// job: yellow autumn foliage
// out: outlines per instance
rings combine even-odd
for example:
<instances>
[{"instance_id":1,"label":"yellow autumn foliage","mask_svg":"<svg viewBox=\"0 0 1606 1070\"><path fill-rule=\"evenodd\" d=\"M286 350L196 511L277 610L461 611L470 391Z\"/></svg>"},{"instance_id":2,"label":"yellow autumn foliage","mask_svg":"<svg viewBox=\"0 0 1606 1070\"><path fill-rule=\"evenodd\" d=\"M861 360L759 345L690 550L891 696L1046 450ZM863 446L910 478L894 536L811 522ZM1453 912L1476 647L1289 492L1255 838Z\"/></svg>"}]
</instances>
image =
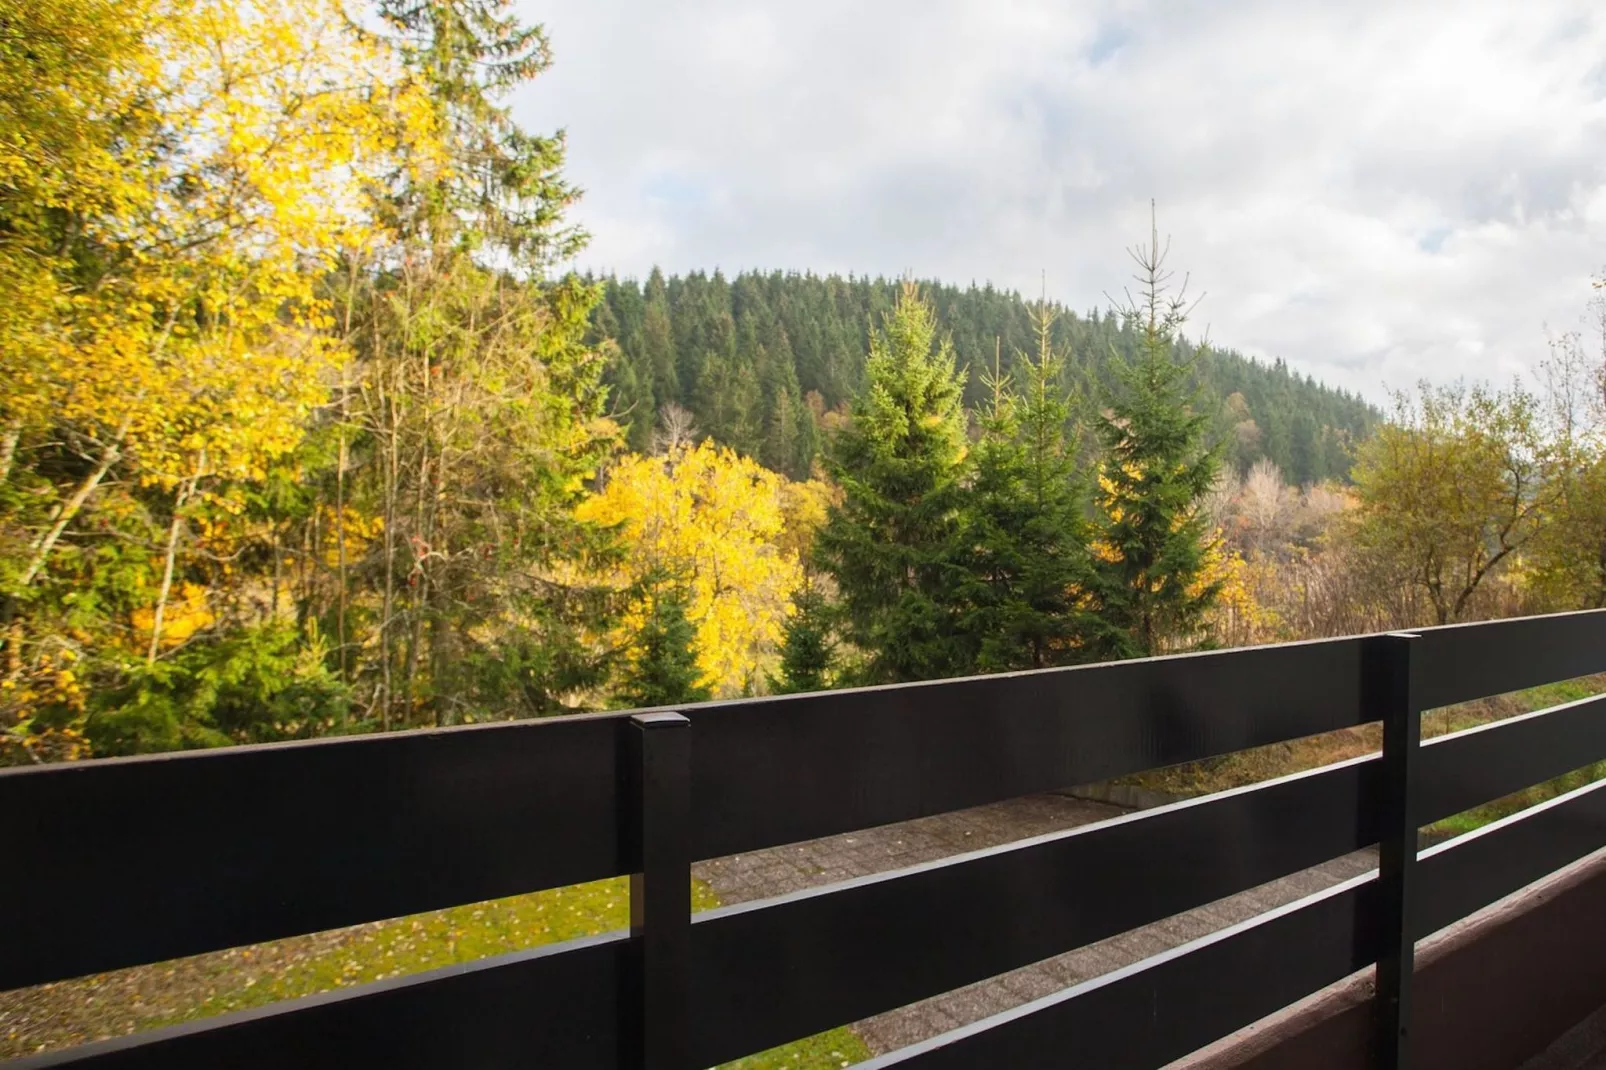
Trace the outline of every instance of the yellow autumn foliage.
<instances>
[{"instance_id":1,"label":"yellow autumn foliage","mask_svg":"<svg viewBox=\"0 0 1606 1070\"><path fill-rule=\"evenodd\" d=\"M322 563L329 568L337 568L341 560L341 542L343 538L345 559L349 562L359 559L383 533L384 519L382 515L370 515L348 505L342 511L329 503L320 508L320 520L325 536L322 540Z\"/></svg>"},{"instance_id":2,"label":"yellow autumn foliage","mask_svg":"<svg viewBox=\"0 0 1606 1070\"><path fill-rule=\"evenodd\" d=\"M687 616L696 629L698 662L705 683L721 696L737 695L757 684L782 637L792 595L804 578L799 552L824 517L829 494L822 483L794 483L727 448L705 442L693 448L680 447L663 456L626 455L610 469L603 489L578 508L580 519L605 525L619 524L630 551L626 565L609 579L622 587L659 574L684 585L688 596ZM648 609L644 601L630 607L614 639L623 645L640 629Z\"/></svg>"},{"instance_id":3,"label":"yellow autumn foliage","mask_svg":"<svg viewBox=\"0 0 1606 1070\"><path fill-rule=\"evenodd\" d=\"M75 668L80 658L75 650L57 637L28 664L22 664L15 653L23 637L21 622L14 621L6 635L11 652L7 674L0 681L0 765L76 760L88 756L89 748L81 730L75 726L38 725L33 715L42 708L60 707L81 715L85 707L86 692Z\"/></svg>"},{"instance_id":4,"label":"yellow autumn foliage","mask_svg":"<svg viewBox=\"0 0 1606 1070\"><path fill-rule=\"evenodd\" d=\"M1228 549L1218 529L1205 556L1204 567L1189 589L1190 595L1196 595L1215 583L1220 585L1216 601L1205 615L1205 626L1221 646L1243 646L1275 640L1281 622L1276 612L1259 601L1254 593L1265 581L1272 566L1265 562L1247 560L1237 549Z\"/></svg>"},{"instance_id":5,"label":"yellow autumn foliage","mask_svg":"<svg viewBox=\"0 0 1606 1070\"><path fill-rule=\"evenodd\" d=\"M160 649L170 649L183 643L196 633L214 623L215 615L209 605L208 590L204 585L183 582L165 605L161 628ZM136 650L143 652L149 642L155 619L154 606L136 608L131 615Z\"/></svg>"},{"instance_id":6,"label":"yellow autumn foliage","mask_svg":"<svg viewBox=\"0 0 1606 1070\"><path fill-rule=\"evenodd\" d=\"M404 86L394 59L354 33L335 0L120 0L117 19L100 16L100 24L133 32L140 43L111 58L102 110L126 121L121 138L83 147L70 174L40 182L34 198L82 214L82 239L108 251L111 266L92 288L58 281L58 292L39 298L53 313L48 333L0 364L12 417L72 421L137 452L146 478L169 485L191 475L203 450L208 471L240 478L260 478L265 461L298 442L306 413L325 391L320 377L337 356L319 329L329 324L312 261L366 240L365 183L380 176L399 137L426 138L434 121L427 100ZM0 175L26 165L29 145L0 146ZM61 9L101 5L51 1Z\"/></svg>"},{"instance_id":7,"label":"yellow autumn foliage","mask_svg":"<svg viewBox=\"0 0 1606 1070\"><path fill-rule=\"evenodd\" d=\"M206 496L202 481L263 479L268 465L300 443L313 409L327 399L330 373L344 359L321 282L341 254L373 240L370 197L400 166L437 167L438 108L406 74L399 53L354 26L340 0L41 0L19 32L40 40L37 63L0 65L0 196L11 238L0 245L0 284L20 297L0 313L0 416L7 442L65 425L91 465L35 548L19 582L25 587L41 572L60 535L115 463L142 484L175 491L178 507ZM48 96L59 69L72 92Z\"/></svg>"}]
</instances>

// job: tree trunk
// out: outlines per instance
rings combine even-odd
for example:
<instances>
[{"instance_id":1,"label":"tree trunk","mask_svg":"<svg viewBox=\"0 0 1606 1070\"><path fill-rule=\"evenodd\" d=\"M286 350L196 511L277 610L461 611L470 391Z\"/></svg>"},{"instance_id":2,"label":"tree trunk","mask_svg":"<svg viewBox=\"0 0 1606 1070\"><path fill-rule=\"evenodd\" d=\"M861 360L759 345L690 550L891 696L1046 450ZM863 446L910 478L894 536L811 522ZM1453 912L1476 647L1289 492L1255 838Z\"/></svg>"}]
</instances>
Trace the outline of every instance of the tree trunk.
<instances>
[{"instance_id":1,"label":"tree trunk","mask_svg":"<svg viewBox=\"0 0 1606 1070\"><path fill-rule=\"evenodd\" d=\"M141 388L114 435L103 447L96 465L71 496L52 517L52 525L45 534L31 545L33 555L20 583L21 587L28 587L41 572L61 535L111 468L121 456L121 447L133 420L133 409L143 401L145 390ZM153 355L159 357L164 351L178 312L172 311L169 316L153 349Z\"/></svg>"},{"instance_id":2,"label":"tree trunk","mask_svg":"<svg viewBox=\"0 0 1606 1070\"><path fill-rule=\"evenodd\" d=\"M282 576L282 563L281 532L279 522L275 519L273 528L272 547L272 569L270 615L272 620L277 621L278 617Z\"/></svg>"},{"instance_id":3,"label":"tree trunk","mask_svg":"<svg viewBox=\"0 0 1606 1070\"><path fill-rule=\"evenodd\" d=\"M181 485L175 501L166 546L163 575L153 616L151 641L148 650L147 665L154 665L159 651L166 606L170 593L176 561L176 553L183 526L183 508L200 477L199 473Z\"/></svg>"},{"instance_id":4,"label":"tree trunk","mask_svg":"<svg viewBox=\"0 0 1606 1070\"><path fill-rule=\"evenodd\" d=\"M22 427L20 419L13 419L6 424L4 430L0 432L0 484L4 484L8 479L14 463L16 452L20 439Z\"/></svg>"},{"instance_id":5,"label":"tree trunk","mask_svg":"<svg viewBox=\"0 0 1606 1070\"><path fill-rule=\"evenodd\" d=\"M395 602L395 539L398 451L398 429L394 398L385 399L384 373L382 369L376 376L382 395L380 399L380 414L389 424L385 466L384 519L385 566L380 631L381 672L383 696L380 708L382 730L390 728L390 713L393 700L393 617Z\"/></svg>"},{"instance_id":6,"label":"tree trunk","mask_svg":"<svg viewBox=\"0 0 1606 1070\"><path fill-rule=\"evenodd\" d=\"M1597 546L1594 593L1589 607L1598 609L1606 606L1606 540L1602 540Z\"/></svg>"},{"instance_id":7,"label":"tree trunk","mask_svg":"<svg viewBox=\"0 0 1606 1070\"><path fill-rule=\"evenodd\" d=\"M121 445L131 419L126 418L112 440L104 445L95 466L83 479L70 497L59 506L52 518L52 525L31 544L32 555L20 582L21 587L28 587L43 570L49 556L63 533L121 455Z\"/></svg>"},{"instance_id":8,"label":"tree trunk","mask_svg":"<svg viewBox=\"0 0 1606 1070\"><path fill-rule=\"evenodd\" d=\"M337 514L337 637L341 682L349 683L346 624L347 608L347 559L344 523L345 499L345 478L348 459L348 445L343 425L340 432L338 451L336 498ZM345 396L343 391L342 400L342 420L344 420Z\"/></svg>"}]
</instances>

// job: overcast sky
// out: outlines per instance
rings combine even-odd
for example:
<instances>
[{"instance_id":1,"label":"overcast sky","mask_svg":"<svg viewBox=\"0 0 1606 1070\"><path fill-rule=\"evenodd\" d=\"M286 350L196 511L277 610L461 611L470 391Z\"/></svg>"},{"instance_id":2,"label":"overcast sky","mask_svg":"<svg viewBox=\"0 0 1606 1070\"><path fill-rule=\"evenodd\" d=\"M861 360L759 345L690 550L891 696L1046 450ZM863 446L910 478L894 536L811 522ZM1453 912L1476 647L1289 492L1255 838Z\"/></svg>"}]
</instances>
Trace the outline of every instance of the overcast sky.
<instances>
[{"instance_id":1,"label":"overcast sky","mask_svg":"<svg viewBox=\"0 0 1606 1070\"><path fill-rule=\"evenodd\" d=\"M1598 0L1127 2L1045 0L520 0L523 16L548 26L556 65L514 99L517 117L535 129L568 129L570 179L586 190L574 216L594 237L579 265L641 276L649 270L780 268L986 281L1035 294L1044 271L1050 296L1086 311L1127 283L1126 247L1147 237L1150 197L1172 242L1171 263L1207 294L1188 332L1259 357L1284 356L1295 368L1376 399L1419 378L1524 376L1546 352L1545 331L1574 328L1606 259L1606 5Z\"/></svg>"}]
</instances>

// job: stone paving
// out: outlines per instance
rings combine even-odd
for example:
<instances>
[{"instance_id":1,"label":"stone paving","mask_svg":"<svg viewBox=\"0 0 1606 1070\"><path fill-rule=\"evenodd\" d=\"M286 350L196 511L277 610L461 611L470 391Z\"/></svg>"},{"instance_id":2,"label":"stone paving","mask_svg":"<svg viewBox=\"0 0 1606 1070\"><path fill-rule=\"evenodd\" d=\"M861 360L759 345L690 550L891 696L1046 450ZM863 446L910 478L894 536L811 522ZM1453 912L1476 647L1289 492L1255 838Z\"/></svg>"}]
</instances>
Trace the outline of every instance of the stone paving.
<instances>
[{"instance_id":1,"label":"stone paving","mask_svg":"<svg viewBox=\"0 0 1606 1070\"><path fill-rule=\"evenodd\" d=\"M709 882L722 904L730 905L851 879L1111 818L1128 812L1118 807L1059 795L1034 795L972 809L698 863L693 868L693 877Z\"/></svg>"},{"instance_id":2,"label":"stone paving","mask_svg":"<svg viewBox=\"0 0 1606 1070\"><path fill-rule=\"evenodd\" d=\"M694 875L710 884L722 902L728 904L784 894L1112 818L1126 812L1117 806L1053 794L1029 796L983 807L705 862L694 867ZM902 1047L1052 993L1239 922L1375 868L1375 852L1368 849L1239 894L1035 964L854 1024L853 1028L876 1055Z\"/></svg>"}]
</instances>

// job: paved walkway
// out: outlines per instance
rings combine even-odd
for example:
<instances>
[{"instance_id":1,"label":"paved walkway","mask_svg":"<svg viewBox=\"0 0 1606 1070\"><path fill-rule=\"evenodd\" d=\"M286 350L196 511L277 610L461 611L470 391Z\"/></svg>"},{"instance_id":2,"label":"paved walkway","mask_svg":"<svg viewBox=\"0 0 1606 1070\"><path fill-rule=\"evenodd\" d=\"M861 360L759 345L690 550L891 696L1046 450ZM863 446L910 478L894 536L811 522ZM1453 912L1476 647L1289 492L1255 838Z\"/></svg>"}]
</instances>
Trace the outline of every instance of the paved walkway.
<instances>
[{"instance_id":1,"label":"paved walkway","mask_svg":"<svg viewBox=\"0 0 1606 1070\"><path fill-rule=\"evenodd\" d=\"M770 897L903 867L1111 818L1128 811L1114 806L1056 795L1036 795L926 818L698 863L693 868L693 877L709 882L723 905Z\"/></svg>"},{"instance_id":2,"label":"paved walkway","mask_svg":"<svg viewBox=\"0 0 1606 1070\"><path fill-rule=\"evenodd\" d=\"M693 874L709 883L724 904L742 902L893 869L1107 819L1125 812L1119 807L1057 795L1035 795L964 811L700 863ZM884 1053L1052 993L1239 922L1375 868L1375 851L1361 851L1306 871L1044 961L855 1024L853 1028L875 1054Z\"/></svg>"}]
</instances>

